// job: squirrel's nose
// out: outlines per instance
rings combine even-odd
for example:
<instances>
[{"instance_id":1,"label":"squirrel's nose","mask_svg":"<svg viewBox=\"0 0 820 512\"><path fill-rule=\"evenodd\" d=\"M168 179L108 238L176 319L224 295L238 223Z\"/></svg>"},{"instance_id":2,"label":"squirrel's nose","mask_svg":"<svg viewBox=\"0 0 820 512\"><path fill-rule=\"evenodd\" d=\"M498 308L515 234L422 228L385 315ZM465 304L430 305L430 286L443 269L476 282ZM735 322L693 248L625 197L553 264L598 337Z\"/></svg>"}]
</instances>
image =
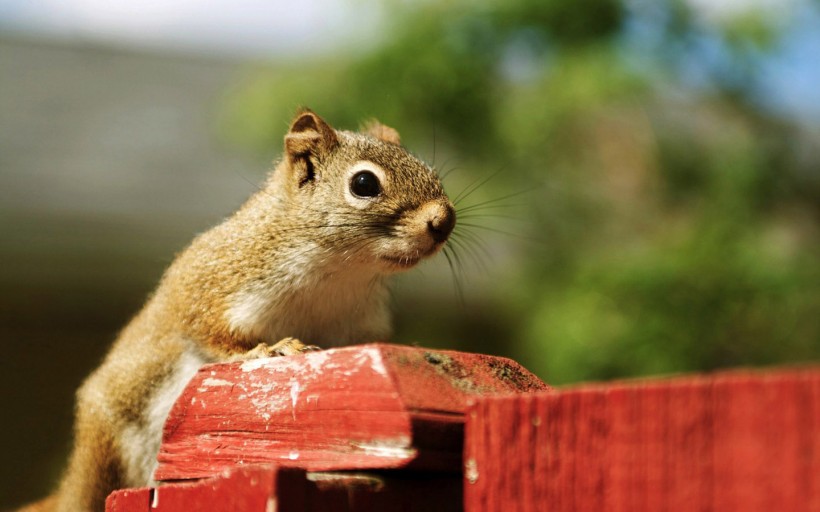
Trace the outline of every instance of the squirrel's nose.
<instances>
[{"instance_id":1,"label":"squirrel's nose","mask_svg":"<svg viewBox=\"0 0 820 512\"><path fill-rule=\"evenodd\" d=\"M427 228L430 235L437 244L442 243L447 240L455 225L456 217L453 207L447 203L438 205L432 216L427 223Z\"/></svg>"}]
</instances>

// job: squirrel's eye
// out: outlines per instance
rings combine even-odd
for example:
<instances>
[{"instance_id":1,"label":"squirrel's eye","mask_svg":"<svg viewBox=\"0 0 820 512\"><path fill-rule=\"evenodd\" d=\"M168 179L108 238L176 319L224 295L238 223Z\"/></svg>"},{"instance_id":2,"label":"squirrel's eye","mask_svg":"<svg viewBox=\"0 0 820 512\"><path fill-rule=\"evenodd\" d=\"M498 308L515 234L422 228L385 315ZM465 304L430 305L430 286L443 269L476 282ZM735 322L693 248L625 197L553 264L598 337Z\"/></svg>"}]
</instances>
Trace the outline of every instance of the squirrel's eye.
<instances>
[{"instance_id":1,"label":"squirrel's eye","mask_svg":"<svg viewBox=\"0 0 820 512\"><path fill-rule=\"evenodd\" d=\"M377 197L381 192L381 185L376 175L369 171L362 171L355 174L351 180L350 189L353 194L360 197Z\"/></svg>"}]
</instances>

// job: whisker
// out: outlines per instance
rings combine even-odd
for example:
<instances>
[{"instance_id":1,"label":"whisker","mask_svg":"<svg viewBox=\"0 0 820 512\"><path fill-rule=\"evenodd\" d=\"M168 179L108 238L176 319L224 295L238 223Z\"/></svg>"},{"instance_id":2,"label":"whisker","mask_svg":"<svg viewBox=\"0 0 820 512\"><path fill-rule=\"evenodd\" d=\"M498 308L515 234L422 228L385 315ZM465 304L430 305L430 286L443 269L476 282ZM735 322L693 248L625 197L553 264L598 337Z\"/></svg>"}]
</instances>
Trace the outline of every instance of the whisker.
<instances>
[{"instance_id":1,"label":"whisker","mask_svg":"<svg viewBox=\"0 0 820 512\"><path fill-rule=\"evenodd\" d=\"M459 169L459 167L455 166L453 166L447 170L439 173L440 180L443 181L447 179L447 177L455 171ZM449 160L442 165L442 169L444 169L449 161Z\"/></svg>"},{"instance_id":2,"label":"whisker","mask_svg":"<svg viewBox=\"0 0 820 512\"><path fill-rule=\"evenodd\" d=\"M526 190L522 190L482 202L469 205L457 209L457 213L468 211L478 208L485 207L488 205L494 205L502 201L517 197L524 194L531 193L531 188ZM495 207L505 207L516 206L516 204L510 203L506 203L506 204L494 206Z\"/></svg>"},{"instance_id":3,"label":"whisker","mask_svg":"<svg viewBox=\"0 0 820 512\"><path fill-rule=\"evenodd\" d=\"M474 250L480 250L488 260L492 260L492 257L483 240L474 233L469 231L464 230L454 234L456 240L462 240L462 243L474 247Z\"/></svg>"},{"instance_id":4,"label":"whisker","mask_svg":"<svg viewBox=\"0 0 820 512\"><path fill-rule=\"evenodd\" d=\"M494 259L486 244L475 234L466 232L458 233L456 238L470 256L478 269L486 272L488 269L487 265Z\"/></svg>"},{"instance_id":5,"label":"whisker","mask_svg":"<svg viewBox=\"0 0 820 512\"><path fill-rule=\"evenodd\" d=\"M457 267L454 266L452 253L453 251L451 247L445 246L442 251L442 253L445 257L449 266L453 280L454 289L458 302L463 305L465 303L464 298L464 294L460 271Z\"/></svg>"},{"instance_id":6,"label":"whisker","mask_svg":"<svg viewBox=\"0 0 820 512\"><path fill-rule=\"evenodd\" d=\"M458 218L460 222L468 219L487 218L505 219L512 220L517 220L520 218L515 216L511 215L492 213L469 213L466 215L459 215Z\"/></svg>"},{"instance_id":7,"label":"whisker","mask_svg":"<svg viewBox=\"0 0 820 512\"><path fill-rule=\"evenodd\" d=\"M531 237L527 235L524 235L502 230L500 229L491 227L478 224L468 223L461 223L462 228L466 228L479 229L500 234L524 240L533 241L537 241L536 237Z\"/></svg>"},{"instance_id":8,"label":"whisker","mask_svg":"<svg viewBox=\"0 0 820 512\"><path fill-rule=\"evenodd\" d=\"M461 192L453 201L453 205L457 205L462 201L466 199L476 191L497 176L503 171L503 168L499 169L490 175L484 178L475 181Z\"/></svg>"}]
</instances>

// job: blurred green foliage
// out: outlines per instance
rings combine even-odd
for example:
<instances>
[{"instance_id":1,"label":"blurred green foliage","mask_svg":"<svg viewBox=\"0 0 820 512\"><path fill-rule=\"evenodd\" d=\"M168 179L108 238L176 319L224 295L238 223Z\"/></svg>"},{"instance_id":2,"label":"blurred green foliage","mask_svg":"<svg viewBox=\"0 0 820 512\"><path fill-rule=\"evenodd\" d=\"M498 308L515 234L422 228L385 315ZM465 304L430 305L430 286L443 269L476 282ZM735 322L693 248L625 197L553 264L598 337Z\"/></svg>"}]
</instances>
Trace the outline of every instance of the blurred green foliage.
<instances>
[{"instance_id":1,"label":"blurred green foliage","mask_svg":"<svg viewBox=\"0 0 820 512\"><path fill-rule=\"evenodd\" d=\"M820 181L818 132L781 117L761 100L761 62L775 50L785 24L753 11L716 24L705 21L682 2L489 0L392 3L381 42L366 51L341 48L331 55L252 70L229 102L223 124L228 138L255 152L266 153L279 144L287 121L298 106L306 104L340 127L354 127L371 115L400 129L407 147L425 149L443 171L458 168L445 182L454 197L481 176L493 177L462 202L457 248L467 261L479 232L486 250L508 254L503 270L487 260L491 285L466 300L465 323L441 317L428 330L448 333L460 347L511 355L552 383L820 359ZM403 304L399 315L412 315L423 304Z\"/></svg>"}]
</instances>

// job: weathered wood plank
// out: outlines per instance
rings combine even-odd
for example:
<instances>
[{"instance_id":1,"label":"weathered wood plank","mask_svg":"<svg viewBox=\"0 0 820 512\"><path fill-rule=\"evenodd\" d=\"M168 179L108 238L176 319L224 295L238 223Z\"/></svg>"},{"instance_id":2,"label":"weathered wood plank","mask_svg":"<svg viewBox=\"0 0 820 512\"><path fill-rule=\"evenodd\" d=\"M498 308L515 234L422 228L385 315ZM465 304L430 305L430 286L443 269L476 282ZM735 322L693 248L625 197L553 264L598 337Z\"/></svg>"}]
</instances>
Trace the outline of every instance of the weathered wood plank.
<instances>
[{"instance_id":1,"label":"weathered wood plank","mask_svg":"<svg viewBox=\"0 0 820 512\"><path fill-rule=\"evenodd\" d=\"M298 511L306 510L307 484L304 471L294 468L284 468L270 465L260 467L238 468L219 476L191 483L170 484L151 489L146 488L134 490L116 491L107 498L106 512L202 512L225 511L245 512Z\"/></svg>"},{"instance_id":2,"label":"weathered wood plank","mask_svg":"<svg viewBox=\"0 0 820 512\"><path fill-rule=\"evenodd\" d=\"M590 386L537 394L477 398L468 413L465 434L465 508L468 512L499 511L682 511L820 511L820 368L762 372L731 372L708 376Z\"/></svg>"},{"instance_id":3,"label":"weathered wood plank","mask_svg":"<svg viewBox=\"0 0 820 512\"><path fill-rule=\"evenodd\" d=\"M139 488L137 489L128 489L116 491L110 494L106 500L106 512L147 512L151 507L152 489L148 488Z\"/></svg>"},{"instance_id":4,"label":"weathered wood plank","mask_svg":"<svg viewBox=\"0 0 820 512\"><path fill-rule=\"evenodd\" d=\"M460 471L463 441L463 416L469 398L486 394L509 393L548 389L546 385L513 361L490 356L381 344L372 344L285 357L206 366L196 375L173 407L165 426L155 479L175 480L207 477L237 465L271 462L287 463L312 470L357 469L413 467L417 469Z\"/></svg>"}]
</instances>

